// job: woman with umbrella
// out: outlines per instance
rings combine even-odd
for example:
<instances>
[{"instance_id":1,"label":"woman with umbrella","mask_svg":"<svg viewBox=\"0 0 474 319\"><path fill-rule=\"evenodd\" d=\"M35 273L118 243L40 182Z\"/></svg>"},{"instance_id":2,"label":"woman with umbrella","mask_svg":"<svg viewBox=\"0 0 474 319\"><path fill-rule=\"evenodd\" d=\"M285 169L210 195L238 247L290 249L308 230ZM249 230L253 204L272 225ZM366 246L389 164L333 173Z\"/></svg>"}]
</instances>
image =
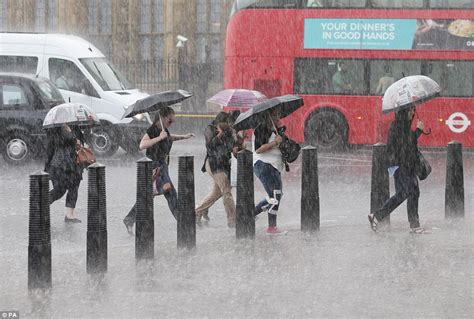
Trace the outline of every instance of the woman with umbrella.
<instances>
[{"instance_id":1,"label":"woman with umbrella","mask_svg":"<svg viewBox=\"0 0 474 319\"><path fill-rule=\"evenodd\" d=\"M410 76L401 79L390 86L384 94L382 106L383 112L395 112L395 118L389 129L387 145L388 169L390 175L394 176L396 193L391 197L378 209L367 216L373 231L377 231L377 224L391 213L402 203L407 199L407 207L408 219L412 233L420 234L426 231L419 226L418 201L420 194L416 169L420 162L417 140L423 132L424 126L423 122L418 119L416 125L416 130L412 131L411 127L416 110L416 106L439 95L440 89L439 85L430 78L423 76Z\"/></svg>"},{"instance_id":2,"label":"woman with umbrella","mask_svg":"<svg viewBox=\"0 0 474 319\"><path fill-rule=\"evenodd\" d=\"M54 188L50 192L50 204L59 199L67 192L66 199L66 206L65 223L79 223L82 221L75 217L75 207L77 200L79 187L82 177L83 167L76 164L76 151L79 144L84 145L84 137L79 126L87 126L100 124L99 120L93 111L85 105L78 103L64 103L53 108L47 113L43 122L43 128L47 130L48 143L47 148L47 156L44 170L49 173Z\"/></svg>"},{"instance_id":3,"label":"woman with umbrella","mask_svg":"<svg viewBox=\"0 0 474 319\"><path fill-rule=\"evenodd\" d=\"M282 194L282 183L281 172L284 167L282 156L279 146L282 141L282 137L277 130L280 130L280 113L278 109L274 108L266 112L263 122L255 128L252 138L252 142L254 166L254 173L262 184L268 196L267 198L260 201L255 208L255 214L256 216L263 212L268 213L268 223L267 234L282 234L283 232L277 228L277 214Z\"/></svg>"},{"instance_id":4,"label":"woman with umbrella","mask_svg":"<svg viewBox=\"0 0 474 319\"><path fill-rule=\"evenodd\" d=\"M387 145L387 152L390 175L394 175L395 183L396 193L390 198L376 211L367 215L373 231L377 231L377 223L385 218L399 206L403 201L407 200L407 210L411 231L415 233L422 233L424 230L420 226L418 212L418 201L420 193L417 176L415 172L415 168L418 162L418 156L417 139L422 133L424 126L423 122L418 119L415 132L411 130L411 126L415 112L415 105L409 108L397 111L395 115L395 119L390 126Z\"/></svg>"},{"instance_id":5,"label":"woman with umbrella","mask_svg":"<svg viewBox=\"0 0 474 319\"><path fill-rule=\"evenodd\" d=\"M177 193L170 178L168 170L169 156L173 142L179 140L192 138L194 134L190 133L183 135L179 135L171 134L168 129L175 120L175 112L170 106L165 106L160 108L155 116L153 123L147 130L140 143L139 150L146 150L146 156L153 161L154 175L157 175L154 186L157 195L164 195L168 203L169 209L176 219ZM136 203L123 221L129 233L133 235L133 228L136 218Z\"/></svg>"},{"instance_id":6,"label":"woman with umbrella","mask_svg":"<svg viewBox=\"0 0 474 319\"><path fill-rule=\"evenodd\" d=\"M255 216L264 211L268 214L269 227L267 229L267 234L282 234L287 233L277 229L277 213L282 195L282 185L281 172L285 164L282 157L282 153L279 147L283 140L282 136L285 128L281 126L280 120L294 112L304 104L300 97L293 95L285 95L276 97L256 105L244 113L240 114L234 124L234 129L239 131L253 128L252 143L253 152L254 172L263 185L268 197L259 202L255 208Z\"/></svg>"},{"instance_id":7,"label":"woman with umbrella","mask_svg":"<svg viewBox=\"0 0 474 319\"><path fill-rule=\"evenodd\" d=\"M206 150L205 162L203 168L203 172L207 172L213 180L213 187L211 191L195 209L196 217L196 223L200 226L202 218L209 220L208 214L208 209L222 196L227 218L228 227L235 227L235 203L232 195L230 179L231 163L231 154L236 152L242 148L232 127L232 125L240 112L234 110L232 113L220 112L205 130Z\"/></svg>"}]
</instances>

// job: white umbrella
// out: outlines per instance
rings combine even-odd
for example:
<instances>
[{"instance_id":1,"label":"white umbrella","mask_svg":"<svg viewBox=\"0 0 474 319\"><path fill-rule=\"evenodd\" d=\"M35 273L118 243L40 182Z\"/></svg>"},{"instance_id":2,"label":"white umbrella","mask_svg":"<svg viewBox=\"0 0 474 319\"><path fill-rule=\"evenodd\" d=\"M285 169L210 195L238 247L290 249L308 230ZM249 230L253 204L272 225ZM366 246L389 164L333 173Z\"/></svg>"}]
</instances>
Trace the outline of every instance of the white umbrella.
<instances>
[{"instance_id":1,"label":"white umbrella","mask_svg":"<svg viewBox=\"0 0 474 319\"><path fill-rule=\"evenodd\" d=\"M393 112L411 107L415 103L421 103L436 97L438 96L441 90L439 85L429 77L420 75L415 75L402 78L388 87L384 94L382 104L382 112L384 113Z\"/></svg>"},{"instance_id":2,"label":"white umbrella","mask_svg":"<svg viewBox=\"0 0 474 319\"><path fill-rule=\"evenodd\" d=\"M43 122L43 128L50 128L57 127L61 126L65 124L70 125L87 126L100 125L100 122L97 116L87 105L79 103L64 103L50 109L47 114Z\"/></svg>"}]
</instances>

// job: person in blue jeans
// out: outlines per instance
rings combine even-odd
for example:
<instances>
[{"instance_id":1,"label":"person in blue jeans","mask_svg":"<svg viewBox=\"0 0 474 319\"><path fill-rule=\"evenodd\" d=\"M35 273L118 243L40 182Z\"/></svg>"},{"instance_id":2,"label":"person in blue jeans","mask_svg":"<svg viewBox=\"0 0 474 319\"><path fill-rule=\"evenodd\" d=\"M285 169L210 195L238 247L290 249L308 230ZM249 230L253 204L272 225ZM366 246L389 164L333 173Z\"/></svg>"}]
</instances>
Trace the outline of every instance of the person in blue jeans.
<instances>
[{"instance_id":1,"label":"person in blue jeans","mask_svg":"<svg viewBox=\"0 0 474 319\"><path fill-rule=\"evenodd\" d=\"M265 114L265 120L256 127L252 137L254 169L255 174L262 184L267 194L267 198L260 201L255 208L255 216L265 211L268 215L268 223L267 234L279 234L286 233L277 228L277 215L282 195L282 186L281 172L284 166L281 153L279 146L282 141L282 137L275 130L279 128L280 124L280 115L277 109L273 109Z\"/></svg>"},{"instance_id":2,"label":"person in blue jeans","mask_svg":"<svg viewBox=\"0 0 474 319\"><path fill-rule=\"evenodd\" d=\"M423 131L424 125L422 121L418 120L416 130L412 132L411 127L415 112L415 106L398 111L395 115L395 119L392 123L389 130L387 145L387 153L389 165L389 174L394 176L396 193L391 197L378 209L367 216L373 231L377 231L377 224L391 213L402 203L407 199L407 211L411 232L416 233L423 233L424 229L420 227L418 211L418 201L420 193L419 189L418 178L415 171L415 168L419 161L418 154L417 140Z\"/></svg>"},{"instance_id":3,"label":"person in blue jeans","mask_svg":"<svg viewBox=\"0 0 474 319\"><path fill-rule=\"evenodd\" d=\"M154 181L154 195L164 195L168 203L168 208L176 219L177 197L177 192L170 178L168 170L169 156L173 142L179 140L192 138L194 134L190 133L183 135L170 134L168 129L175 120L175 113L173 109L169 107L162 107L155 116L153 124L148 128L139 145L139 150L146 150L146 156L152 160L152 165L154 172L158 172L157 177ZM130 235L133 235L133 226L136 220L136 202L123 221Z\"/></svg>"}]
</instances>

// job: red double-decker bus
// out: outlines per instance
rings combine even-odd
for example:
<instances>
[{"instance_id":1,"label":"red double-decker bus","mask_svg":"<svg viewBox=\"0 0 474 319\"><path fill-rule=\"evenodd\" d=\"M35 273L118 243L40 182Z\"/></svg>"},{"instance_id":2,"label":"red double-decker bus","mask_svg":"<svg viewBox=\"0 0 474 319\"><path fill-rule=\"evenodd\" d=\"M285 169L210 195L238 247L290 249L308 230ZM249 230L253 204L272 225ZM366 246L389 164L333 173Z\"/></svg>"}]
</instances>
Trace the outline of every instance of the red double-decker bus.
<instances>
[{"instance_id":1,"label":"red double-decker bus","mask_svg":"<svg viewBox=\"0 0 474 319\"><path fill-rule=\"evenodd\" d=\"M304 98L304 106L285 120L288 135L298 141L330 149L349 144L373 144L385 140L389 122L394 114L381 115L382 94L390 84L405 76L419 74L429 76L442 87L441 97L429 101L418 108L418 115L433 133L420 137L419 144L423 146L445 146L449 141L456 140L468 147L474 147L474 10L474 0L264 0L258 1L236 0L226 34L224 81L225 88L246 88L260 91L270 97L287 94L296 94Z\"/></svg>"}]
</instances>

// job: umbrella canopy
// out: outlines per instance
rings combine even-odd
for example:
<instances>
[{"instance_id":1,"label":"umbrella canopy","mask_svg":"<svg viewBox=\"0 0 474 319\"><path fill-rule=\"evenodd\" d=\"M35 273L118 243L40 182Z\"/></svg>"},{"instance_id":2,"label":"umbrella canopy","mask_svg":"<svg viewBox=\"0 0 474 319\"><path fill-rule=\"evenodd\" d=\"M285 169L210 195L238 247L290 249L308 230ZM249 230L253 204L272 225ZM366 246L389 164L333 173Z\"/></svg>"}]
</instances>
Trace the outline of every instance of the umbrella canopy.
<instances>
[{"instance_id":1,"label":"umbrella canopy","mask_svg":"<svg viewBox=\"0 0 474 319\"><path fill-rule=\"evenodd\" d=\"M99 119L97 116L87 105L79 103L65 103L58 105L49 110L43 122L43 128L50 128L57 127L61 126L65 124L69 125L86 126L100 125Z\"/></svg>"},{"instance_id":2,"label":"umbrella canopy","mask_svg":"<svg viewBox=\"0 0 474 319\"><path fill-rule=\"evenodd\" d=\"M222 107L230 106L237 107L251 107L259 103L266 101L267 97L263 94L258 91L245 89L227 89L219 92L207 100L207 102L215 103Z\"/></svg>"},{"instance_id":3,"label":"umbrella canopy","mask_svg":"<svg viewBox=\"0 0 474 319\"><path fill-rule=\"evenodd\" d=\"M192 94L184 90L178 90L174 91L166 91L155 94L144 98L137 101L133 104L128 107L125 112L122 118L128 117L132 117L137 114L143 113L154 112L159 110L160 108L178 103L192 96Z\"/></svg>"},{"instance_id":4,"label":"umbrella canopy","mask_svg":"<svg viewBox=\"0 0 474 319\"><path fill-rule=\"evenodd\" d=\"M300 97L293 95L286 95L272 98L264 102L258 104L254 106L246 112L240 114L233 126L237 131L241 130L252 129L256 127L262 120L262 118L267 111L275 109L278 109L280 113L280 118L284 118L295 111L304 104L302 99Z\"/></svg>"},{"instance_id":5,"label":"umbrella canopy","mask_svg":"<svg viewBox=\"0 0 474 319\"><path fill-rule=\"evenodd\" d=\"M389 86L384 94L382 104L382 112L384 113L393 112L413 106L415 102L420 103L427 101L438 96L441 90L439 85L429 77L420 75L416 75L412 76L408 76L401 79Z\"/></svg>"}]
</instances>

